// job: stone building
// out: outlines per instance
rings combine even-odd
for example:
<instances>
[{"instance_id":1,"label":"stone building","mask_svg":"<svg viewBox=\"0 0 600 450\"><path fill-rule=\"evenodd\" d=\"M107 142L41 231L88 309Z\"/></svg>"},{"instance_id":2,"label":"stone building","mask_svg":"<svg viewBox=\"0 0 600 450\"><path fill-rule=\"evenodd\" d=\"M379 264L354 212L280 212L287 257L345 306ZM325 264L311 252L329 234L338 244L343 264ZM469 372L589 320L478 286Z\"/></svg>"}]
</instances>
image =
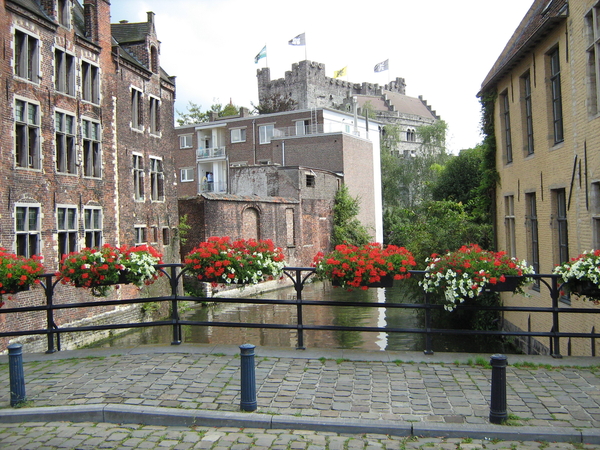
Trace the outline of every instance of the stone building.
<instances>
[{"instance_id":1,"label":"stone building","mask_svg":"<svg viewBox=\"0 0 600 450\"><path fill-rule=\"evenodd\" d=\"M379 155L379 124L344 112L322 108L252 116L243 108L240 116L219 118L213 121L175 128L180 140L174 154L179 177L180 214L187 214L194 225L220 221L219 234L237 238L258 237L275 239L276 245L289 249L286 260L308 265L317 251L329 249L331 225L333 199L340 182L347 184L351 196L360 198L361 212L358 218L372 233L373 239L382 242L381 181ZM242 229L233 218L243 218L239 208L252 207L259 227L256 232ZM213 214L199 207L197 211L201 216L193 217L193 210L183 204L193 203L214 204L218 201L221 208L233 208L228 212L221 210ZM308 228L309 219L301 217L302 211L309 211L311 199L321 203L314 215L318 220ZM280 208L277 217L268 215L269 208ZM254 200L271 205L258 208L251 205ZM300 205L290 212L291 206L283 206L299 201ZM310 248L310 256L296 249ZM292 246L288 233L295 229ZM213 223L211 229L217 231Z\"/></svg>"},{"instance_id":2,"label":"stone building","mask_svg":"<svg viewBox=\"0 0 600 450\"><path fill-rule=\"evenodd\" d=\"M511 255L528 261L538 273L547 274L552 272L555 266L583 252L600 246L600 121L600 3L596 0L535 0L482 84L480 95L495 99L493 112L496 146L496 166L499 176L496 192L496 228L498 247ZM506 313L505 327L549 331L552 326L550 314ZM527 291L530 297L504 295L504 303L517 306L551 306L548 288L534 284ZM587 332L600 329L600 321L597 315L561 315L560 331ZM572 297L561 297L560 309L598 308L590 302ZM571 352L576 355L591 355L590 339L572 339ZM548 352L548 340L539 340L534 351ZM566 353L567 340L561 342L562 353Z\"/></svg>"},{"instance_id":3,"label":"stone building","mask_svg":"<svg viewBox=\"0 0 600 450\"><path fill-rule=\"evenodd\" d=\"M176 204L164 200L176 196L169 147L163 143L175 140L173 126L175 83L160 67L160 46L154 27L154 15L148 12L148 21L140 24L110 24L110 2L106 0L84 0L83 5L76 0L3 0L0 19L4 56L0 61L0 72L5 88L0 100L0 150L3 154L0 164L1 185L0 245L21 255L42 254L48 272L55 271L63 254L86 247L104 244L129 245L145 242L155 245L165 256L166 261L179 260L178 245L171 232L178 224ZM59 327L95 316L110 314L113 308L57 311L56 323ZM55 303L90 301L88 291L58 284L55 290ZM22 325L43 328L45 315L32 313L15 321L12 314L2 318L1 330L10 330ZM7 300L7 306L43 304L41 289L36 288ZM125 286L113 295L124 297L138 296L137 289Z\"/></svg>"},{"instance_id":4,"label":"stone building","mask_svg":"<svg viewBox=\"0 0 600 450\"><path fill-rule=\"evenodd\" d=\"M416 130L421 126L430 125L440 119L423 98L406 96L406 83L402 77L382 86L368 82L354 83L326 76L325 64L305 60L292 65L291 71L287 71L284 78L272 80L269 67L257 70L259 102L263 102L274 95L289 98L295 101L297 109L327 108L353 112L356 104L358 108L358 114L362 115L368 109L380 123L398 125L400 130L400 141L396 150L401 155L415 154L419 150L420 144Z\"/></svg>"}]
</instances>

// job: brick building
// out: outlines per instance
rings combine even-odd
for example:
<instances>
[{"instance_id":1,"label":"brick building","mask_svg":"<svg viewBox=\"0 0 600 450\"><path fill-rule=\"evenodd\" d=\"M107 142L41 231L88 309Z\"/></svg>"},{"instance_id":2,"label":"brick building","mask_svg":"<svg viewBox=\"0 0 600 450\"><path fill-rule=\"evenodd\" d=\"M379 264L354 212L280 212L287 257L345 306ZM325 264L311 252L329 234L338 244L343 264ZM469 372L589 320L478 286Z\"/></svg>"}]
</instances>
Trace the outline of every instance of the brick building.
<instances>
[{"instance_id":1,"label":"brick building","mask_svg":"<svg viewBox=\"0 0 600 450\"><path fill-rule=\"evenodd\" d=\"M375 116L376 120L385 124L394 124L398 126L400 139L396 151L401 155L415 154L421 148L417 132L420 126L433 124L440 118L421 96L417 98L406 95L406 84L404 78L398 78L383 86L367 82L355 83L326 76L325 64L305 60L292 65L291 71L286 71L284 78L272 80L269 67L257 70L259 102L263 102L274 95L289 98L295 101L297 109L327 108L351 112L357 104L359 115L363 115L367 109Z\"/></svg>"},{"instance_id":2,"label":"brick building","mask_svg":"<svg viewBox=\"0 0 600 450\"><path fill-rule=\"evenodd\" d=\"M176 205L164 199L175 196L172 163L167 143L174 140L173 122L175 82L160 67L160 45L155 32L152 12L148 14L148 21L140 24L110 24L110 2L106 0L85 0L83 5L76 0L3 0L0 28L4 50L0 65L5 92L0 98L0 150L3 155L0 162L1 186L0 245L22 255L42 254L48 272L56 270L62 254L85 247L104 244L127 245L149 242L164 253L167 261L178 260L178 247L171 230L178 225ZM57 284L54 303L91 300L85 290ZM57 326L72 323L111 310L88 310L57 313ZM39 328L43 323L43 316L31 313L14 324L12 316L2 317L1 329L11 329L26 322ZM19 294L6 306L43 303L40 290L33 288L31 292ZM114 294L130 297L138 294L136 289L125 287Z\"/></svg>"},{"instance_id":3,"label":"brick building","mask_svg":"<svg viewBox=\"0 0 600 450\"><path fill-rule=\"evenodd\" d=\"M496 225L498 247L513 256L527 260L538 273L551 273L556 265L587 250L600 247L600 46L600 3L596 0L535 0L483 83L480 95L496 97L493 111L496 145L496 165L499 175L496 196ZM549 331L552 325L549 314L526 315L518 312L505 315L505 326L528 330L528 319L533 330ZM550 306L549 294L545 286L532 285L528 291L531 297L505 296L503 300L506 304ZM600 321L589 315L561 315L561 331L590 332L594 326L600 329ZM597 308L591 302L563 296L560 308ZM590 355L590 339L573 339L572 354ZM548 352L546 342L538 342L537 351Z\"/></svg>"},{"instance_id":4,"label":"brick building","mask_svg":"<svg viewBox=\"0 0 600 450\"><path fill-rule=\"evenodd\" d=\"M291 249L288 257L305 265L310 263L315 252L328 249L331 235L331 212L332 202L340 181L347 185L351 195L360 199L362 209L358 219L371 230L374 239L382 241L381 184L379 153L379 128L381 124L344 112L323 108L250 116L243 107L239 116L219 118L209 122L175 128L180 141L174 152L177 170L180 176L179 197L187 202L215 202L218 198L231 200L237 194L236 202L248 201L247 196L261 198L273 206L273 202L280 204L284 200L271 198L278 197L303 204L290 217L285 211L278 216L279 224L267 227L272 218L267 219L266 208L254 208L260 217L260 238L273 238L282 249L288 247L286 221L294 216L296 235L294 248L311 247L311 256ZM230 235L235 238L248 237L234 222L205 212L206 218L194 217L194 223L202 223L209 219L223 222L218 234ZM308 199L319 193L318 201L324 202L314 217L322 217L312 228L307 226L310 221L301 221L300 211L310 209ZM180 199L180 214L187 214L191 218L192 210L183 206ZM294 187L285 194L279 193L288 188L292 178ZM224 217L236 217L230 213L224 213ZM324 235L318 237L310 235L317 232ZM323 246L315 249L316 242ZM326 230L322 224L329 224Z\"/></svg>"}]
</instances>

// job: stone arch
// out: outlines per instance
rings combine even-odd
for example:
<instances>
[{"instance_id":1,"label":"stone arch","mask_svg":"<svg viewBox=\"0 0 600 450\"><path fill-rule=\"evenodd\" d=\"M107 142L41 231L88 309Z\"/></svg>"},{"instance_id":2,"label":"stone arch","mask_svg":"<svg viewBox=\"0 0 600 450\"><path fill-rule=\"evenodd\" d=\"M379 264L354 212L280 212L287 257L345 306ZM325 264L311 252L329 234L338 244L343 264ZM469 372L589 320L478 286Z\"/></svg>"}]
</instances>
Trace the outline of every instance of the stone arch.
<instances>
[{"instance_id":1,"label":"stone arch","mask_svg":"<svg viewBox=\"0 0 600 450\"><path fill-rule=\"evenodd\" d=\"M245 239L260 239L260 212L258 208L254 207L246 207L242 212L242 237Z\"/></svg>"}]
</instances>

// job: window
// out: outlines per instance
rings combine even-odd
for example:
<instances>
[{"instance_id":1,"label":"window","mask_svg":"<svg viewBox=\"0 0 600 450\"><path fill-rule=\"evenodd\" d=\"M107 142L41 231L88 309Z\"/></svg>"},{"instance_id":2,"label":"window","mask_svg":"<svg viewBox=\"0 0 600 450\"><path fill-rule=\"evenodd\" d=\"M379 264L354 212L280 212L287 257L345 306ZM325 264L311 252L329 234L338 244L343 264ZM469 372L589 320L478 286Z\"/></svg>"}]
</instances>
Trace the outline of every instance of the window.
<instances>
[{"instance_id":1,"label":"window","mask_svg":"<svg viewBox=\"0 0 600 450\"><path fill-rule=\"evenodd\" d=\"M181 182L190 182L194 181L194 168L184 168L180 170L181 176Z\"/></svg>"},{"instance_id":2,"label":"window","mask_svg":"<svg viewBox=\"0 0 600 450\"><path fill-rule=\"evenodd\" d=\"M82 100L96 104L100 104L100 92L99 69L98 67L82 60L81 67L82 65L82 72L81 76L82 80Z\"/></svg>"},{"instance_id":3,"label":"window","mask_svg":"<svg viewBox=\"0 0 600 450\"><path fill-rule=\"evenodd\" d=\"M74 56L57 49L55 52L55 89L60 92L70 95L75 95L75 60Z\"/></svg>"},{"instance_id":4,"label":"window","mask_svg":"<svg viewBox=\"0 0 600 450\"><path fill-rule=\"evenodd\" d=\"M163 245L170 245L170 229L167 227L163 227L162 230L162 237Z\"/></svg>"},{"instance_id":5,"label":"window","mask_svg":"<svg viewBox=\"0 0 600 450\"><path fill-rule=\"evenodd\" d=\"M310 120L306 119L306 120L295 121L296 134L297 136L301 136L306 134L310 134Z\"/></svg>"},{"instance_id":6,"label":"window","mask_svg":"<svg viewBox=\"0 0 600 450\"><path fill-rule=\"evenodd\" d=\"M40 146L40 128L39 107L40 106L23 100L15 100L15 160L17 167L32 169L40 169L41 165Z\"/></svg>"},{"instance_id":7,"label":"window","mask_svg":"<svg viewBox=\"0 0 600 450\"><path fill-rule=\"evenodd\" d=\"M87 247L100 247L102 244L102 212L101 208L87 207L84 210L84 223L85 245Z\"/></svg>"},{"instance_id":8,"label":"window","mask_svg":"<svg viewBox=\"0 0 600 450\"><path fill-rule=\"evenodd\" d=\"M149 102L149 110L150 120L149 129L150 133L155 135L159 134L160 130L160 100L154 97L150 97Z\"/></svg>"},{"instance_id":9,"label":"window","mask_svg":"<svg viewBox=\"0 0 600 450\"><path fill-rule=\"evenodd\" d=\"M315 176L314 174L306 174L306 187L315 187L316 183Z\"/></svg>"},{"instance_id":10,"label":"window","mask_svg":"<svg viewBox=\"0 0 600 450\"><path fill-rule=\"evenodd\" d=\"M37 205L17 205L15 211L15 228L16 250L16 254L24 256L28 258L36 254L40 254L40 207Z\"/></svg>"},{"instance_id":11,"label":"window","mask_svg":"<svg viewBox=\"0 0 600 450\"><path fill-rule=\"evenodd\" d=\"M15 30L15 51L14 70L16 76L39 84L39 43L38 39L19 30Z\"/></svg>"},{"instance_id":12,"label":"window","mask_svg":"<svg viewBox=\"0 0 600 450\"><path fill-rule=\"evenodd\" d=\"M134 200L139 201L144 201L144 175L143 156L138 154L133 154L133 172L134 194Z\"/></svg>"},{"instance_id":13,"label":"window","mask_svg":"<svg viewBox=\"0 0 600 450\"><path fill-rule=\"evenodd\" d=\"M600 248L600 182L596 182L591 184L591 207L592 221L593 243L593 248L597 249Z\"/></svg>"},{"instance_id":14,"label":"window","mask_svg":"<svg viewBox=\"0 0 600 450\"><path fill-rule=\"evenodd\" d=\"M534 269L536 273L540 273L539 252L538 221L537 214L536 193L526 193L526 203L527 225L528 253L527 258L529 263ZM539 278L534 281L535 287L539 288Z\"/></svg>"},{"instance_id":15,"label":"window","mask_svg":"<svg viewBox=\"0 0 600 450\"><path fill-rule=\"evenodd\" d=\"M179 137L180 139L180 148L192 148L192 135L184 135Z\"/></svg>"},{"instance_id":16,"label":"window","mask_svg":"<svg viewBox=\"0 0 600 450\"><path fill-rule=\"evenodd\" d=\"M150 173L151 195L151 201L164 201L164 182L163 161L160 159L150 157Z\"/></svg>"},{"instance_id":17,"label":"window","mask_svg":"<svg viewBox=\"0 0 600 450\"><path fill-rule=\"evenodd\" d=\"M101 178L101 159L100 136L100 124L86 119L82 119L83 157L83 162L84 176L88 177Z\"/></svg>"},{"instance_id":18,"label":"window","mask_svg":"<svg viewBox=\"0 0 600 450\"><path fill-rule=\"evenodd\" d=\"M554 141L555 144L562 142L564 140L563 131L562 101L560 71L560 62L558 49L553 50L549 56L550 60L551 78L550 77L551 87L552 110Z\"/></svg>"},{"instance_id":19,"label":"window","mask_svg":"<svg viewBox=\"0 0 600 450\"><path fill-rule=\"evenodd\" d=\"M515 223L514 200L514 195L505 196L505 221L506 243L506 250L509 257L516 257L516 246Z\"/></svg>"},{"instance_id":20,"label":"window","mask_svg":"<svg viewBox=\"0 0 600 450\"><path fill-rule=\"evenodd\" d=\"M134 225L135 240L135 244L138 245L147 243L147 230L146 226L140 225L136 225L135 227Z\"/></svg>"},{"instance_id":21,"label":"window","mask_svg":"<svg viewBox=\"0 0 600 450\"><path fill-rule=\"evenodd\" d=\"M272 125L267 125L259 126L259 143L262 144L270 143L274 133L274 125L270 124Z\"/></svg>"},{"instance_id":22,"label":"window","mask_svg":"<svg viewBox=\"0 0 600 450\"><path fill-rule=\"evenodd\" d=\"M158 73L159 71L158 56L158 52L155 46L151 46L150 51L150 56L151 56L150 60L151 69L153 73Z\"/></svg>"},{"instance_id":23,"label":"window","mask_svg":"<svg viewBox=\"0 0 600 450\"><path fill-rule=\"evenodd\" d=\"M57 0L57 19L60 25L66 27L70 27L70 11L69 7L70 3L70 0Z\"/></svg>"},{"instance_id":24,"label":"window","mask_svg":"<svg viewBox=\"0 0 600 450\"><path fill-rule=\"evenodd\" d=\"M152 226L151 229L151 243L154 244L158 243L158 227L156 226Z\"/></svg>"},{"instance_id":25,"label":"window","mask_svg":"<svg viewBox=\"0 0 600 450\"><path fill-rule=\"evenodd\" d=\"M142 130L143 128L143 121L142 92L136 89L132 88L131 93L131 110L132 118L131 127L135 129Z\"/></svg>"},{"instance_id":26,"label":"window","mask_svg":"<svg viewBox=\"0 0 600 450\"><path fill-rule=\"evenodd\" d=\"M587 35L587 68L588 90L588 112L592 115L597 115L600 111L600 21L600 2L586 15L585 20Z\"/></svg>"},{"instance_id":27,"label":"window","mask_svg":"<svg viewBox=\"0 0 600 450\"><path fill-rule=\"evenodd\" d=\"M526 139L525 144L527 155L534 154L533 126L532 109L532 102L531 81L530 72L528 71L521 79L523 100L522 107L522 113L525 122L524 125L525 134Z\"/></svg>"},{"instance_id":28,"label":"window","mask_svg":"<svg viewBox=\"0 0 600 450\"><path fill-rule=\"evenodd\" d=\"M286 235L287 247L295 247L295 229L294 212L294 208L286 208Z\"/></svg>"},{"instance_id":29,"label":"window","mask_svg":"<svg viewBox=\"0 0 600 450\"><path fill-rule=\"evenodd\" d=\"M244 128L239 128L237 129L231 129L230 133L231 135L231 141L232 143L241 142L245 142L246 140L246 129Z\"/></svg>"},{"instance_id":30,"label":"window","mask_svg":"<svg viewBox=\"0 0 600 450\"><path fill-rule=\"evenodd\" d=\"M76 160L75 137L75 117L66 113L56 112L55 117L56 161L56 168L57 172L75 174L76 172Z\"/></svg>"},{"instance_id":31,"label":"window","mask_svg":"<svg viewBox=\"0 0 600 450\"><path fill-rule=\"evenodd\" d=\"M566 203L566 196L565 189L552 190L552 196L554 204L553 206L554 216L556 217L555 238L557 259L555 264L560 264L569 260L568 236L567 210Z\"/></svg>"},{"instance_id":32,"label":"window","mask_svg":"<svg viewBox=\"0 0 600 450\"><path fill-rule=\"evenodd\" d=\"M505 164L512 163L513 160L512 151L511 130L510 123L509 100L508 91L505 91L500 97L502 124L503 134L502 134L505 151Z\"/></svg>"},{"instance_id":33,"label":"window","mask_svg":"<svg viewBox=\"0 0 600 450\"><path fill-rule=\"evenodd\" d=\"M406 130L406 140L409 142L416 142L416 132L414 129L410 128Z\"/></svg>"},{"instance_id":34,"label":"window","mask_svg":"<svg viewBox=\"0 0 600 450\"><path fill-rule=\"evenodd\" d=\"M59 260L64 255L77 250L77 209L74 207L57 207L57 223L58 245L58 250Z\"/></svg>"}]
</instances>

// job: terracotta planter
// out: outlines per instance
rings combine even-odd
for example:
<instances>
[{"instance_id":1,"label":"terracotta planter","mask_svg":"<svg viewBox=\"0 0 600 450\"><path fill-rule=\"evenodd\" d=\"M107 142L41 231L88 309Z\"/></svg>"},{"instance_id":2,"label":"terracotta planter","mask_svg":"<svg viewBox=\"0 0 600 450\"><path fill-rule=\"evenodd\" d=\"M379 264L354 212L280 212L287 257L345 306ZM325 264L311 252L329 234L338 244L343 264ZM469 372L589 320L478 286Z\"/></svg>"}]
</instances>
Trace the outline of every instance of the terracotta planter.
<instances>
[{"instance_id":1,"label":"terracotta planter","mask_svg":"<svg viewBox=\"0 0 600 450\"><path fill-rule=\"evenodd\" d=\"M505 276L505 282L499 282L495 284L488 284L483 288L484 292L514 292L519 286L523 279L523 276Z\"/></svg>"}]
</instances>

